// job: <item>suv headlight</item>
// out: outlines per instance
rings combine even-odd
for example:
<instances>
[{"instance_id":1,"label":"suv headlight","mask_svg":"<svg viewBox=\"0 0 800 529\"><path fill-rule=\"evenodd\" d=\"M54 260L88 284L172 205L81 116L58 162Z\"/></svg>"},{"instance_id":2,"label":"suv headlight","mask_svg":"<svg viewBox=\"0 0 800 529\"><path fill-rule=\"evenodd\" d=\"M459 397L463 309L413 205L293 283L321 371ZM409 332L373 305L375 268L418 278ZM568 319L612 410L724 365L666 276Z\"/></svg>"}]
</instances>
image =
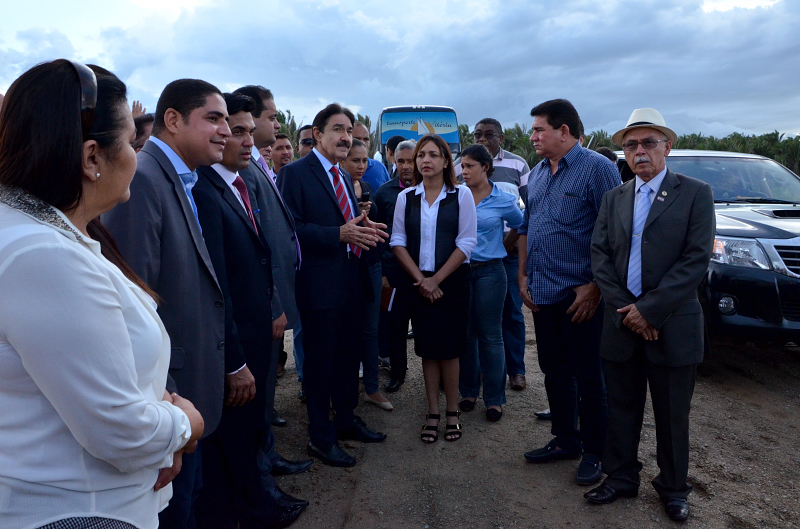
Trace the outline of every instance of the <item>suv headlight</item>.
<instances>
[{"instance_id":1,"label":"suv headlight","mask_svg":"<svg viewBox=\"0 0 800 529\"><path fill-rule=\"evenodd\" d=\"M740 239L720 237L716 237L714 243L713 251L711 260L716 262L730 265L768 270L771 268L770 263L765 252L761 246L756 240L750 239Z\"/></svg>"}]
</instances>

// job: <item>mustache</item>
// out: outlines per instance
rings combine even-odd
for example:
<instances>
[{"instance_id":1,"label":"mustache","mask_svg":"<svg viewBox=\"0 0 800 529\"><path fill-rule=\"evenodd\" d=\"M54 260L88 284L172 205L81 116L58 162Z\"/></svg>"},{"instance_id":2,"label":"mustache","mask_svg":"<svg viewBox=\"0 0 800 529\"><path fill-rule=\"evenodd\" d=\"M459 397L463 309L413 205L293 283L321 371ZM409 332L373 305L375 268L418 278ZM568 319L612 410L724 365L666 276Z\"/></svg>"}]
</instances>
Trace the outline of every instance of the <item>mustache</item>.
<instances>
[{"instance_id":1,"label":"mustache","mask_svg":"<svg viewBox=\"0 0 800 529\"><path fill-rule=\"evenodd\" d=\"M650 158L648 156L644 155L635 156L634 163L637 164L641 162L651 162Z\"/></svg>"},{"instance_id":2,"label":"mustache","mask_svg":"<svg viewBox=\"0 0 800 529\"><path fill-rule=\"evenodd\" d=\"M337 143L337 147L345 147L349 149L351 147L351 143L343 140L344 141L340 141Z\"/></svg>"}]
</instances>

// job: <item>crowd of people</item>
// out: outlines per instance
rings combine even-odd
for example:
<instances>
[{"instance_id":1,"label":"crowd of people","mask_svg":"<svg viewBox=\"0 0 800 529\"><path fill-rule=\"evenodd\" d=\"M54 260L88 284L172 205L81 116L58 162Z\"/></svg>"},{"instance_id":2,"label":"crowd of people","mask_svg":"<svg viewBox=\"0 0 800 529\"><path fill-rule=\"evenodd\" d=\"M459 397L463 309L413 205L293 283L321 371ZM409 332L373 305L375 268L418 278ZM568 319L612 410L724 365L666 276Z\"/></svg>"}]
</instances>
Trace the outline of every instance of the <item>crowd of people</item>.
<instances>
[{"instance_id":1,"label":"crowd of people","mask_svg":"<svg viewBox=\"0 0 800 529\"><path fill-rule=\"evenodd\" d=\"M35 66L14 81L0 107L0 401L5 412L0 419L0 526L11 528L270 528L290 526L310 503L281 491L276 477L307 471L313 460L288 461L277 452L273 427L286 424L275 408L275 383L285 364L284 334L293 331L295 363L308 416L308 454L327 466L350 467L358 463L338 441L384 442L388 436L369 427L357 414L361 369L366 402L389 412L394 408L385 393L400 391L406 377L409 321L423 372L427 410L420 435L421 443L456 442L465 434L460 415L474 410L481 394L488 422L501 421L507 387L525 389L525 305L532 312L554 437L547 445L523 454L532 464L577 458L576 484L597 486L583 496L594 505L638 494L642 465L637 456L648 385L655 415L659 473L652 482L672 521L688 519L689 411L697 367L703 356L703 321L696 290L710 259L714 235L713 199L709 185L669 170L664 162L676 137L655 109L637 109L614 137L635 177L623 184L617 166L605 156L580 146L583 127L574 105L560 98L534 106L531 141L543 161L531 170L523 159L502 149L502 126L492 117L475 125L475 142L456 157L437 134L388 140L387 166L369 157L370 133L347 108L330 103L298 132L296 146L280 131L274 94L260 85L247 85L227 94L203 80L179 79L166 85L151 115L137 103L130 111L125 83L103 68L60 59ZM377 376L382 361L390 367L390 380L381 392ZM443 430L440 396L445 395Z\"/></svg>"}]
</instances>

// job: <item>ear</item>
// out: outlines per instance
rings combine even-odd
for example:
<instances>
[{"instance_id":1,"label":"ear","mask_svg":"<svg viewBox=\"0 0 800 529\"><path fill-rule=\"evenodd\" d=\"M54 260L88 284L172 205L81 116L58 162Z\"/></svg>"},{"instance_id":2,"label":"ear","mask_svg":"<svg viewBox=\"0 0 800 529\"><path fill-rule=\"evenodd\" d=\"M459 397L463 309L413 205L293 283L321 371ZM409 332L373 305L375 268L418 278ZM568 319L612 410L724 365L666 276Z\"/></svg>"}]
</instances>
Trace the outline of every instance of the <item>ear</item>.
<instances>
[{"instance_id":1,"label":"ear","mask_svg":"<svg viewBox=\"0 0 800 529\"><path fill-rule=\"evenodd\" d=\"M313 127L312 130L312 135L316 142L319 142L322 136L323 132L317 127Z\"/></svg>"},{"instance_id":2,"label":"ear","mask_svg":"<svg viewBox=\"0 0 800 529\"><path fill-rule=\"evenodd\" d=\"M183 117L176 109L169 108L165 113L164 120L164 124L166 129L172 134L178 134L179 130L179 122L183 122Z\"/></svg>"},{"instance_id":3,"label":"ear","mask_svg":"<svg viewBox=\"0 0 800 529\"><path fill-rule=\"evenodd\" d=\"M568 125L564 124L559 128L559 129L562 135L562 139L569 137L571 137L571 134Z\"/></svg>"},{"instance_id":4,"label":"ear","mask_svg":"<svg viewBox=\"0 0 800 529\"><path fill-rule=\"evenodd\" d=\"M83 145L82 161L83 177L91 182L98 180L99 166L99 146L95 140L87 140Z\"/></svg>"}]
</instances>

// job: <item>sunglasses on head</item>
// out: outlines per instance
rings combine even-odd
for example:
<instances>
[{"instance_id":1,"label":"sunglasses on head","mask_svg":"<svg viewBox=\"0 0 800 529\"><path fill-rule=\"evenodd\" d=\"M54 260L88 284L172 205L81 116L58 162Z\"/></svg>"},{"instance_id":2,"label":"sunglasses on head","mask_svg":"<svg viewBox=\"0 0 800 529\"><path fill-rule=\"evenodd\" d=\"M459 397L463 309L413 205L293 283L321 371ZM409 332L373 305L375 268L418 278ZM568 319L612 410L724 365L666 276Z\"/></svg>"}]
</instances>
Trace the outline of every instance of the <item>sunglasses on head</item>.
<instances>
[{"instance_id":1,"label":"sunglasses on head","mask_svg":"<svg viewBox=\"0 0 800 529\"><path fill-rule=\"evenodd\" d=\"M97 100L98 92L96 76L92 70L85 65L74 61L69 61L77 73L80 82L81 92L81 123L82 127L83 141L87 141L93 121Z\"/></svg>"}]
</instances>

